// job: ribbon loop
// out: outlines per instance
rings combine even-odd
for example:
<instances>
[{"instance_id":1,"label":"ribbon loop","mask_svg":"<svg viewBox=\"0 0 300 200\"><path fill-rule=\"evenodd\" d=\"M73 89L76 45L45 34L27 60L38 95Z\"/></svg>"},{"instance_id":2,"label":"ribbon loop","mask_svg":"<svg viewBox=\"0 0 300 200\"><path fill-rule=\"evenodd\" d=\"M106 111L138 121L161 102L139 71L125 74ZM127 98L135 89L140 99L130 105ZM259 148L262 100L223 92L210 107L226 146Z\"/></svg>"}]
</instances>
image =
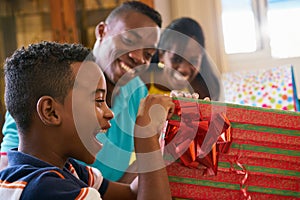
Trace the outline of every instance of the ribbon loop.
<instances>
[{"instance_id":1,"label":"ribbon loop","mask_svg":"<svg viewBox=\"0 0 300 200\"><path fill-rule=\"evenodd\" d=\"M175 116L170 119L166 128L165 137L165 142L164 155L171 155L176 160L178 157L184 165L188 167L205 169L204 171L204 175L216 175L218 166L218 153L227 153L230 147L232 140L230 122L224 113L216 113L212 115L210 119L203 118L201 114L200 108L197 102L186 101L174 99L175 107Z\"/></svg>"}]
</instances>

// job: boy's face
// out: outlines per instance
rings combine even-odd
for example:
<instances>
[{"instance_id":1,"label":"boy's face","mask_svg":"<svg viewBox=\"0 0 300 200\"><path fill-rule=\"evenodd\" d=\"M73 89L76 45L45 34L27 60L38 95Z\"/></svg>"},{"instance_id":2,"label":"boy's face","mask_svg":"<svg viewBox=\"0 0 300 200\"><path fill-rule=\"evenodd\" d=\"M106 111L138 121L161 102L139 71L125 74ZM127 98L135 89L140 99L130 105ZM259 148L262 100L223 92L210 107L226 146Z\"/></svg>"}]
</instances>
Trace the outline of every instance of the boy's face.
<instances>
[{"instance_id":1,"label":"boy's face","mask_svg":"<svg viewBox=\"0 0 300 200\"><path fill-rule=\"evenodd\" d=\"M66 145L70 154L69 156L88 163L93 163L97 152L102 148L102 144L95 138L98 133L105 133L107 129L111 127L109 120L113 118L113 113L108 107L105 100L106 96L106 82L104 76L99 67L96 63L88 61L89 62L77 63L72 64L74 74L76 77L73 89L69 93L65 99L64 104L64 113L63 117L64 127L64 133L67 138L68 143Z\"/></svg>"},{"instance_id":2,"label":"boy's face","mask_svg":"<svg viewBox=\"0 0 300 200\"><path fill-rule=\"evenodd\" d=\"M104 33L101 39L98 37L93 50L94 55L97 57L97 62L102 68L107 77L115 84L118 82L118 84L123 85L135 76L137 68L139 71L149 66L151 59L155 52L155 49L159 40L160 30L155 22L147 16L140 13L131 11L121 16L116 18L106 25Z\"/></svg>"}]
</instances>

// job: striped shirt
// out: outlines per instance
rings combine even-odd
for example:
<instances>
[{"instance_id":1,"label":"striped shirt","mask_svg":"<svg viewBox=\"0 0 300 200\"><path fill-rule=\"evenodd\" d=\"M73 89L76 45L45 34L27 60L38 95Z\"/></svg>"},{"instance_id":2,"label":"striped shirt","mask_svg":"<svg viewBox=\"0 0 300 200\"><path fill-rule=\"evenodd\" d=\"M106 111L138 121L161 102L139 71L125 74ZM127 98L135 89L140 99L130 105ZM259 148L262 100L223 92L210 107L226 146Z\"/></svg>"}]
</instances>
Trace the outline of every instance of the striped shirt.
<instances>
[{"instance_id":1,"label":"striped shirt","mask_svg":"<svg viewBox=\"0 0 300 200\"><path fill-rule=\"evenodd\" d=\"M9 200L10 199L26 199L30 200L37 199L62 199L66 200L83 199L101 199L107 188L109 182L105 179L103 179L101 172L94 168L88 166L84 166L71 159L70 158L63 169L58 168L27 154L13 150L8 152L8 167L0 172L0 193L1 199Z\"/></svg>"}]
</instances>

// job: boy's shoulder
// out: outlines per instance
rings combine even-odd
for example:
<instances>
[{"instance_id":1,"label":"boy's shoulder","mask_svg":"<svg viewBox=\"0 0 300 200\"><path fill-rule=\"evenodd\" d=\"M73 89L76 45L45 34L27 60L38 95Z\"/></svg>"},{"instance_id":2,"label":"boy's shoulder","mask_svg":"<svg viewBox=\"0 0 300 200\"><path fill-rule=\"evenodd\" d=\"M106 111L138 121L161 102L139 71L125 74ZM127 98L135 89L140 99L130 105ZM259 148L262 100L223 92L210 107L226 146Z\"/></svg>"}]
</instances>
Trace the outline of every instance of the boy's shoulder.
<instances>
[{"instance_id":1,"label":"boy's shoulder","mask_svg":"<svg viewBox=\"0 0 300 200\"><path fill-rule=\"evenodd\" d=\"M0 196L8 198L3 199L58 199L77 199L83 192L94 198L100 199L100 195L98 191L87 184L74 175L72 171L63 170L53 166L44 166L48 164L28 155L24 155L19 152L14 152L7 155L12 164L4 170L0 172ZM77 164L76 169L80 169L81 165ZM20 161L15 160L21 158L24 159ZM80 170L84 171L84 166ZM31 160L32 164L27 163ZM79 176L83 176L80 173L79 171ZM74 165L68 165L69 167ZM76 165L75 161L73 164ZM88 180L87 176L86 180Z\"/></svg>"},{"instance_id":2,"label":"boy's shoulder","mask_svg":"<svg viewBox=\"0 0 300 200\"><path fill-rule=\"evenodd\" d=\"M18 165L10 166L0 172L0 196L5 198L3 199L29 199L29 197L39 196L43 193L47 193L57 183L61 182L57 180L62 178L60 175L59 171L53 168L39 168L29 165L23 164L25 165ZM48 187L45 191L45 184Z\"/></svg>"}]
</instances>

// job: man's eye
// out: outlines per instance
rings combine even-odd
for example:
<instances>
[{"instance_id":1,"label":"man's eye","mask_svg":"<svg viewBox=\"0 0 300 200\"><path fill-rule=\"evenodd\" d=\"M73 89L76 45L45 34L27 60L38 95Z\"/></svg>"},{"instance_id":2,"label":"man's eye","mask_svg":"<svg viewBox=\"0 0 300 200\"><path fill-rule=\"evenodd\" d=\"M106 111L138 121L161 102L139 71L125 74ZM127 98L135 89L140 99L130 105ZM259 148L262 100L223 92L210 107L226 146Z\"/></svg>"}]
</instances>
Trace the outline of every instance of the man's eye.
<instances>
[{"instance_id":1,"label":"man's eye","mask_svg":"<svg viewBox=\"0 0 300 200\"><path fill-rule=\"evenodd\" d=\"M125 35L123 35L122 38L122 40L125 44L130 45L134 45L134 41L127 36Z\"/></svg>"}]
</instances>

